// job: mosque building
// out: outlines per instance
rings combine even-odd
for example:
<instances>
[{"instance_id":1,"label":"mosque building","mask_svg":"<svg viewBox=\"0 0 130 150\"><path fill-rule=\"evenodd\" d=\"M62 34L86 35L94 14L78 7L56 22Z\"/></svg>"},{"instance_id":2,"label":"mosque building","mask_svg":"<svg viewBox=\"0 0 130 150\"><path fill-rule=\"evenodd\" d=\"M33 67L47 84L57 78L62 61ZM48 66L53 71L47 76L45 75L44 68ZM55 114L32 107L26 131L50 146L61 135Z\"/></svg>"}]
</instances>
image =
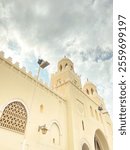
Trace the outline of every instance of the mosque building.
<instances>
[{"instance_id":1,"label":"mosque building","mask_svg":"<svg viewBox=\"0 0 130 150\"><path fill-rule=\"evenodd\" d=\"M106 109L104 101L99 95L96 86L92 82L88 81L82 86L81 84L80 77L75 73L74 66L73 62L69 59L65 57L59 61L57 67L57 71L51 76L50 87L49 87L37 78L33 76L30 71L27 73L25 68L20 68L18 63L12 63L12 58L5 58L3 52L0 52L0 149L3 150L112 150L112 123L108 112Z\"/></svg>"}]
</instances>

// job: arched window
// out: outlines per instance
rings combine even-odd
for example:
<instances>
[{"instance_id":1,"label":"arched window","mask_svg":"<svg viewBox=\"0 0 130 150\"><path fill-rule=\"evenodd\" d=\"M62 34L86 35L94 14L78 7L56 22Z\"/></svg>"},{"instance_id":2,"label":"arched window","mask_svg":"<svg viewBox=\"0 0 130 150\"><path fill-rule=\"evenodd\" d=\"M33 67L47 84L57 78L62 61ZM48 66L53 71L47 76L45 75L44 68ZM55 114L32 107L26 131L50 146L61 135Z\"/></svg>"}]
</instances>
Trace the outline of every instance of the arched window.
<instances>
[{"instance_id":1,"label":"arched window","mask_svg":"<svg viewBox=\"0 0 130 150\"><path fill-rule=\"evenodd\" d=\"M73 66L71 64L70 70L73 70Z\"/></svg>"},{"instance_id":2,"label":"arched window","mask_svg":"<svg viewBox=\"0 0 130 150\"><path fill-rule=\"evenodd\" d=\"M82 119L82 129L85 130L84 125L84 121Z\"/></svg>"},{"instance_id":3,"label":"arched window","mask_svg":"<svg viewBox=\"0 0 130 150\"><path fill-rule=\"evenodd\" d=\"M61 72L62 70L62 66L61 64L59 68L60 70Z\"/></svg>"},{"instance_id":4,"label":"arched window","mask_svg":"<svg viewBox=\"0 0 130 150\"><path fill-rule=\"evenodd\" d=\"M91 94L93 95L94 90L91 88Z\"/></svg>"},{"instance_id":5,"label":"arched window","mask_svg":"<svg viewBox=\"0 0 130 150\"><path fill-rule=\"evenodd\" d=\"M82 147L82 150L89 150L89 149L86 143L84 143Z\"/></svg>"},{"instance_id":6,"label":"arched window","mask_svg":"<svg viewBox=\"0 0 130 150\"><path fill-rule=\"evenodd\" d=\"M53 138L53 142L55 145L55 138Z\"/></svg>"},{"instance_id":7,"label":"arched window","mask_svg":"<svg viewBox=\"0 0 130 150\"><path fill-rule=\"evenodd\" d=\"M104 136L103 132L99 129L97 129L95 133L94 140L94 144L95 150L109 150L109 146L105 136Z\"/></svg>"},{"instance_id":8,"label":"arched window","mask_svg":"<svg viewBox=\"0 0 130 150\"><path fill-rule=\"evenodd\" d=\"M69 65L66 63L65 66L65 68Z\"/></svg>"},{"instance_id":9,"label":"arched window","mask_svg":"<svg viewBox=\"0 0 130 150\"><path fill-rule=\"evenodd\" d=\"M42 103L40 106L40 112L42 113L44 111L44 107Z\"/></svg>"},{"instance_id":10,"label":"arched window","mask_svg":"<svg viewBox=\"0 0 130 150\"><path fill-rule=\"evenodd\" d=\"M90 90L86 89L87 94L89 95L89 91Z\"/></svg>"},{"instance_id":11,"label":"arched window","mask_svg":"<svg viewBox=\"0 0 130 150\"><path fill-rule=\"evenodd\" d=\"M6 106L1 116L0 121L0 126L7 129L18 132L22 134L26 133L25 132L26 125L27 121L27 112L24 106L21 102L15 101L11 103Z\"/></svg>"}]
</instances>

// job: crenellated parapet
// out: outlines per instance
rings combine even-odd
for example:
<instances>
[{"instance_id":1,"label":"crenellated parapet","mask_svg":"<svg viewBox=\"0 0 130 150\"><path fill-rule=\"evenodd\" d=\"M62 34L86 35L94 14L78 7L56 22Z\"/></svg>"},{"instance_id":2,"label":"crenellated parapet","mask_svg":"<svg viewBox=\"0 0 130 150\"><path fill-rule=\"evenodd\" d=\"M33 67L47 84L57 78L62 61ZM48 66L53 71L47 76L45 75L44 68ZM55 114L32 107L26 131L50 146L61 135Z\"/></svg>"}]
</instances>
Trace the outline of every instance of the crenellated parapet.
<instances>
[{"instance_id":1,"label":"crenellated parapet","mask_svg":"<svg viewBox=\"0 0 130 150\"><path fill-rule=\"evenodd\" d=\"M44 83L42 79L37 79L37 75L33 75L31 71L27 72L26 67L23 66L21 69L19 62L17 62L13 63L13 59L11 57L5 58L4 52L2 51L0 51L0 66L3 62L4 63L8 66L8 68L13 70L20 75L25 78L31 81L32 83L41 88L43 88L47 90L58 97L64 101L66 101L58 95L52 90L50 89L46 83Z\"/></svg>"},{"instance_id":2,"label":"crenellated parapet","mask_svg":"<svg viewBox=\"0 0 130 150\"><path fill-rule=\"evenodd\" d=\"M37 75L33 75L31 71L28 72L26 68L27 67L22 66L24 67L20 67L20 66L19 62L17 62L13 63L13 59L11 57L5 58L4 52L2 51L0 51L0 55L1 63L4 62L8 64L9 66L10 64L10 68L12 68L23 74L27 77L28 77L37 82L41 84L45 84L46 88L47 86L43 81L42 79L37 80Z\"/></svg>"},{"instance_id":3,"label":"crenellated parapet","mask_svg":"<svg viewBox=\"0 0 130 150\"><path fill-rule=\"evenodd\" d=\"M8 64L9 66L10 64L10 67L15 69L23 73L27 76L28 76L33 79L34 77L32 74L32 72L27 72L25 67L23 66L21 69L20 66L19 62L17 62L13 63L13 59L11 57L5 58L4 52L2 51L0 51L0 56L1 62L4 62Z\"/></svg>"}]
</instances>

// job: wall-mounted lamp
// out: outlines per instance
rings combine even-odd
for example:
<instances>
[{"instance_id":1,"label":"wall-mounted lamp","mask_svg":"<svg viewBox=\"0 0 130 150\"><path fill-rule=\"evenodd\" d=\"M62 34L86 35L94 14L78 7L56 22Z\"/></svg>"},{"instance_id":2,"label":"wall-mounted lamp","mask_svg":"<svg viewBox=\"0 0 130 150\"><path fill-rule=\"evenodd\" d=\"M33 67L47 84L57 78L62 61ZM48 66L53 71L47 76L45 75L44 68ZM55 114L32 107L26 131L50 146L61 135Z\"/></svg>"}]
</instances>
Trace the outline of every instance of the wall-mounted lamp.
<instances>
[{"instance_id":1,"label":"wall-mounted lamp","mask_svg":"<svg viewBox=\"0 0 130 150\"><path fill-rule=\"evenodd\" d=\"M38 127L38 131L39 133L41 129L42 134L46 134L48 130L46 126L46 124L43 125Z\"/></svg>"},{"instance_id":2,"label":"wall-mounted lamp","mask_svg":"<svg viewBox=\"0 0 130 150\"><path fill-rule=\"evenodd\" d=\"M98 110L101 111L103 110L103 108L100 104L100 106L98 106Z\"/></svg>"}]
</instances>

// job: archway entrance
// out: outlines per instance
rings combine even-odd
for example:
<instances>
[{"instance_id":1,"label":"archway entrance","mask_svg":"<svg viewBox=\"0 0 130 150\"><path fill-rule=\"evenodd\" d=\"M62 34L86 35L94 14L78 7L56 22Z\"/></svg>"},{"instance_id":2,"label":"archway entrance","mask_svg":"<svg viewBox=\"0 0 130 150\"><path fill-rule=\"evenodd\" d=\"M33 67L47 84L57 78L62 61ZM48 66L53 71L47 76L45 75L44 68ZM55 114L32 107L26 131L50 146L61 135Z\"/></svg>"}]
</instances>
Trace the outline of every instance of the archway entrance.
<instances>
[{"instance_id":1,"label":"archway entrance","mask_svg":"<svg viewBox=\"0 0 130 150\"><path fill-rule=\"evenodd\" d=\"M94 139L94 144L95 150L101 150L101 148L98 140L96 136Z\"/></svg>"},{"instance_id":2,"label":"archway entrance","mask_svg":"<svg viewBox=\"0 0 130 150\"><path fill-rule=\"evenodd\" d=\"M94 140L94 144L95 150L109 150L109 148L108 144L104 135L101 131L102 130L97 129L99 130L96 130Z\"/></svg>"},{"instance_id":3,"label":"archway entrance","mask_svg":"<svg viewBox=\"0 0 130 150\"><path fill-rule=\"evenodd\" d=\"M89 150L89 149L86 143L84 143L82 147L82 150Z\"/></svg>"}]
</instances>

